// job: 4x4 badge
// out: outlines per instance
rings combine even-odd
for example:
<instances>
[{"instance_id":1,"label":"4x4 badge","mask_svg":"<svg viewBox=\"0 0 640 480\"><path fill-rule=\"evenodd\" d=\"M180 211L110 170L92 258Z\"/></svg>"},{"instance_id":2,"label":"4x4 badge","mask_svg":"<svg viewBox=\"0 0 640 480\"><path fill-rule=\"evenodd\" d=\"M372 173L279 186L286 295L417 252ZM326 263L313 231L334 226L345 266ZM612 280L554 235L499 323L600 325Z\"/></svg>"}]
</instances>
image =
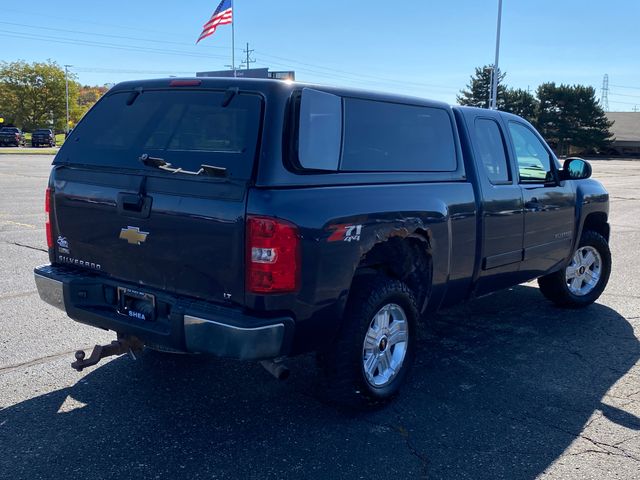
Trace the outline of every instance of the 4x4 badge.
<instances>
[{"instance_id":1,"label":"4x4 badge","mask_svg":"<svg viewBox=\"0 0 640 480\"><path fill-rule=\"evenodd\" d=\"M141 243L145 242L149 232L140 231L139 227L129 226L125 228L122 228L119 237L120 239L125 240L130 244L136 245L140 245Z\"/></svg>"}]
</instances>

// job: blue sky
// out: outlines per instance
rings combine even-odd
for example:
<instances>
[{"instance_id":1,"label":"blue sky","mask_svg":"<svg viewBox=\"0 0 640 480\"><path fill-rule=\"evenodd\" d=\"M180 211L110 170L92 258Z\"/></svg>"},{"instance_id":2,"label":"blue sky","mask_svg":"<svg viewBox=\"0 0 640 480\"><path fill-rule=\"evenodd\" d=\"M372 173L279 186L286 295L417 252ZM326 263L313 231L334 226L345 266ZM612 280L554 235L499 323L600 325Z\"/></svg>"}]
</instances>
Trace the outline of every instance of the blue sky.
<instances>
[{"instance_id":1,"label":"blue sky","mask_svg":"<svg viewBox=\"0 0 640 480\"><path fill-rule=\"evenodd\" d=\"M494 54L497 0L422 1L390 2L377 0L355 1L235 0L236 46L238 59L247 41L254 50L255 66L296 71L298 80L398 92L452 102L457 92L466 85L475 66L492 63ZM54 60L61 64L70 64L83 84L106 84L134 78L147 78L170 75L192 75L194 71L222 69L231 62L231 26L222 26L214 35L194 45L202 26L218 4L217 0L183 0L179 2L117 0L101 3L72 0L61 2L35 0L3 5L0 21L1 60ZM544 81L593 85L599 94L605 72L610 77L609 110L631 110L640 105L640 2L636 0L527 0L504 0L502 41L500 68L507 73L506 84L531 90Z\"/></svg>"}]
</instances>

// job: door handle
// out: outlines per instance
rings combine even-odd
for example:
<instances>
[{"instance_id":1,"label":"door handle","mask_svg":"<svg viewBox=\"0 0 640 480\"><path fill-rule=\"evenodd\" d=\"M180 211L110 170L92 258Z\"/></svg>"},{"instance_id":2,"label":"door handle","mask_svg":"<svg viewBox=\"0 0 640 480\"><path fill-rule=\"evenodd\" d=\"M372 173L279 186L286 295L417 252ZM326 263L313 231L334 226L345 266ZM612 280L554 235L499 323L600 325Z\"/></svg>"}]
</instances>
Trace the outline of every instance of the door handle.
<instances>
[{"instance_id":1,"label":"door handle","mask_svg":"<svg viewBox=\"0 0 640 480\"><path fill-rule=\"evenodd\" d=\"M525 208L529 210L535 211L539 211L543 210L543 206L536 197L532 197L530 200L525 203Z\"/></svg>"}]
</instances>

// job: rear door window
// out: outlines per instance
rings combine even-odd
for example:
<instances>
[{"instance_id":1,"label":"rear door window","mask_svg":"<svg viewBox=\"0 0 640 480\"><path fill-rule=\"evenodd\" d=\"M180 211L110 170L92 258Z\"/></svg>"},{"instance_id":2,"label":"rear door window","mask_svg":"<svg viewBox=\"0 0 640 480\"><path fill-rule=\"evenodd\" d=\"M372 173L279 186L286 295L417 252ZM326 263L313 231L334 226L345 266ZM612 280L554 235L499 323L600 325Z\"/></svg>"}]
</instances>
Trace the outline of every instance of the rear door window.
<instances>
[{"instance_id":1,"label":"rear door window","mask_svg":"<svg viewBox=\"0 0 640 480\"><path fill-rule=\"evenodd\" d=\"M503 136L498 125L494 120L483 118L478 118L475 122L474 136L477 152L482 165L490 182L494 184L509 183L511 179Z\"/></svg>"},{"instance_id":2,"label":"rear door window","mask_svg":"<svg viewBox=\"0 0 640 480\"><path fill-rule=\"evenodd\" d=\"M438 108L348 98L344 98L344 126L342 159L340 168L344 171L386 171L447 172L456 170L457 165L454 135L451 117L446 110Z\"/></svg>"},{"instance_id":3,"label":"rear door window","mask_svg":"<svg viewBox=\"0 0 640 480\"><path fill-rule=\"evenodd\" d=\"M139 93L127 91L113 93L102 98L78 125L59 153L57 161L91 165L99 165L139 169L145 168L138 159L143 154L161 158L172 164L172 168L182 168L189 171L196 171L204 164L226 168L229 176L247 180L252 173L262 115L262 99L259 95L241 93L236 95L226 107L222 106L225 94L217 91L175 89L177 90L150 90Z\"/></svg>"}]
</instances>

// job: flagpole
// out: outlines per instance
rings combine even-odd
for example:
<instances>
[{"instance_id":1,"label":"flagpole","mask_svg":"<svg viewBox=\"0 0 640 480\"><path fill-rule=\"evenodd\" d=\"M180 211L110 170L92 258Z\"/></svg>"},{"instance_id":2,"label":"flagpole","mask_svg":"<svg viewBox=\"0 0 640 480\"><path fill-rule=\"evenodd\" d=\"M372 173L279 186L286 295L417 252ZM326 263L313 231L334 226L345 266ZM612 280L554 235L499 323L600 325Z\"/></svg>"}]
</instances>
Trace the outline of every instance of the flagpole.
<instances>
[{"instance_id":1,"label":"flagpole","mask_svg":"<svg viewBox=\"0 0 640 480\"><path fill-rule=\"evenodd\" d=\"M232 23L231 21L232 27L232 62L233 76L236 77L235 58L235 20L236 14L233 0L231 0L232 14Z\"/></svg>"}]
</instances>

